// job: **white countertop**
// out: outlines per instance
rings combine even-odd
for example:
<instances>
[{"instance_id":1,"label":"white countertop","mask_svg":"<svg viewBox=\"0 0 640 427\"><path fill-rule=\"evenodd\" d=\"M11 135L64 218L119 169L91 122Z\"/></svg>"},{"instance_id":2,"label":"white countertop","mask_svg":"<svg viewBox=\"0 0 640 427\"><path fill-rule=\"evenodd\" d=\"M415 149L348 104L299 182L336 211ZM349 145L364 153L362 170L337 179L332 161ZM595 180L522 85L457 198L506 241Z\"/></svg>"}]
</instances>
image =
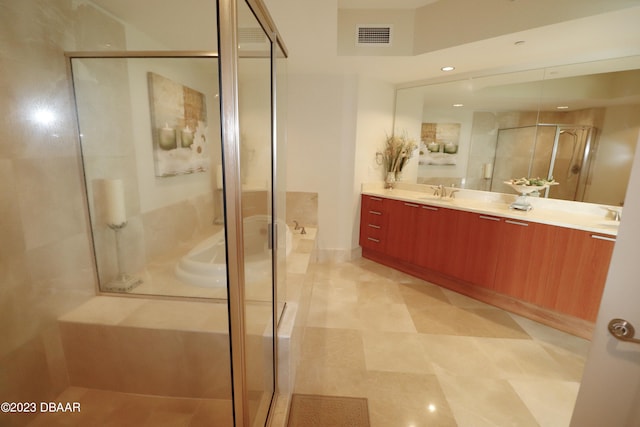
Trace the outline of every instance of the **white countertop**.
<instances>
[{"instance_id":1,"label":"white countertop","mask_svg":"<svg viewBox=\"0 0 640 427\"><path fill-rule=\"evenodd\" d=\"M618 207L586 203L531 197L527 198L534 208L528 212L510 209L509 205L516 199L517 195L505 194L463 189L457 189L454 199L446 198L442 199L433 195L433 191L428 185L400 183L393 189L384 189L382 184L374 183L362 185L362 194L416 203L503 217L512 219L539 223L576 229L613 236L617 235L619 222L608 218L607 213L607 208L623 209Z\"/></svg>"}]
</instances>

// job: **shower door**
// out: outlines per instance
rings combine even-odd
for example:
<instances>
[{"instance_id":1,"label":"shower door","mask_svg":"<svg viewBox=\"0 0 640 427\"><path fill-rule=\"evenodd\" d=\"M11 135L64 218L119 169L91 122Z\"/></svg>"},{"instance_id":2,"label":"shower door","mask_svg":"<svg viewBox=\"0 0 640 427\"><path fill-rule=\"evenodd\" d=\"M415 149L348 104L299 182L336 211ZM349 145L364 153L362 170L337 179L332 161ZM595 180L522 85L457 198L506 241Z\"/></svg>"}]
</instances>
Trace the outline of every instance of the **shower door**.
<instances>
[{"instance_id":1,"label":"shower door","mask_svg":"<svg viewBox=\"0 0 640 427\"><path fill-rule=\"evenodd\" d=\"M561 185L551 187L549 191L549 197L558 199L583 201L589 173L591 144L592 143L593 127L567 127L559 126L556 133L553 157L553 161L550 167L550 173Z\"/></svg>"},{"instance_id":2,"label":"shower door","mask_svg":"<svg viewBox=\"0 0 640 427\"><path fill-rule=\"evenodd\" d=\"M526 126L524 127L499 129L497 139L495 160L491 186L491 191L512 194L513 190L503 182L515 178L529 176L533 155L535 148L537 126Z\"/></svg>"},{"instance_id":3,"label":"shower door","mask_svg":"<svg viewBox=\"0 0 640 427\"><path fill-rule=\"evenodd\" d=\"M510 179L524 177L539 177L556 180L560 185L550 187L543 196L558 199L582 201L589 176L590 154L594 129L590 127L554 124L538 124L540 125L501 129L498 132L494 170L491 187L491 191L514 193L504 182Z\"/></svg>"},{"instance_id":4,"label":"shower door","mask_svg":"<svg viewBox=\"0 0 640 427\"><path fill-rule=\"evenodd\" d=\"M274 363L275 359L274 334L274 250L273 165L273 115L271 42L246 2L238 2L238 94L239 142L245 285L244 293L245 331L245 374L246 388L245 425L265 425L275 390Z\"/></svg>"}]
</instances>

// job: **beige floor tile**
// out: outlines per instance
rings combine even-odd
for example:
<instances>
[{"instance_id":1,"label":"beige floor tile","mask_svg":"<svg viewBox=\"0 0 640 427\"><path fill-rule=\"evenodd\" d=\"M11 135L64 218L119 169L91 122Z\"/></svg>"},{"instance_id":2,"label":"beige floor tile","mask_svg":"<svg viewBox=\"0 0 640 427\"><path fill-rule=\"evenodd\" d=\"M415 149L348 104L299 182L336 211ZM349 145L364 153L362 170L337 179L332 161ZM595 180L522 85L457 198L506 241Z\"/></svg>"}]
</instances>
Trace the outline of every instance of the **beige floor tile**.
<instances>
[{"instance_id":1,"label":"beige floor tile","mask_svg":"<svg viewBox=\"0 0 640 427\"><path fill-rule=\"evenodd\" d=\"M552 328L535 321L510 313L510 316L534 339L566 350L577 355L581 355L586 359L587 354L590 346L590 341Z\"/></svg>"},{"instance_id":2,"label":"beige floor tile","mask_svg":"<svg viewBox=\"0 0 640 427\"><path fill-rule=\"evenodd\" d=\"M504 311L493 308L486 309L472 308L463 308L450 305L446 306L422 307L408 306L417 331L421 333L466 336L519 338L528 339L529 335Z\"/></svg>"},{"instance_id":3,"label":"beige floor tile","mask_svg":"<svg viewBox=\"0 0 640 427\"><path fill-rule=\"evenodd\" d=\"M418 334L389 332L369 331L363 331L363 339L366 367L369 371L381 371L411 373L433 373L430 362L423 349L421 340Z\"/></svg>"},{"instance_id":4,"label":"beige floor tile","mask_svg":"<svg viewBox=\"0 0 640 427\"><path fill-rule=\"evenodd\" d=\"M233 427L233 409L231 400L206 399L200 401L199 405L195 411L190 423L190 427L205 427L209 426L224 427Z\"/></svg>"},{"instance_id":5,"label":"beige floor tile","mask_svg":"<svg viewBox=\"0 0 640 427\"><path fill-rule=\"evenodd\" d=\"M541 343L542 348L558 363L563 371L564 377L569 381L581 382L586 359L586 357L581 354L577 354L551 344Z\"/></svg>"},{"instance_id":6,"label":"beige floor tile","mask_svg":"<svg viewBox=\"0 0 640 427\"><path fill-rule=\"evenodd\" d=\"M367 394L372 427L413 426L456 426L452 412L436 376L427 374L416 374L389 372L379 372L371 371L369 374Z\"/></svg>"},{"instance_id":7,"label":"beige floor tile","mask_svg":"<svg viewBox=\"0 0 640 427\"><path fill-rule=\"evenodd\" d=\"M492 362L482 351L478 345L474 337L439 335L430 335L422 334L420 337L423 350L427 355L432 365L451 375L460 376L471 376L495 378L499 376L500 371L494 367Z\"/></svg>"},{"instance_id":8,"label":"beige floor tile","mask_svg":"<svg viewBox=\"0 0 640 427\"><path fill-rule=\"evenodd\" d=\"M459 307L468 308L492 308L492 306L481 301L476 300L459 293L443 288L442 291L451 304Z\"/></svg>"},{"instance_id":9,"label":"beige floor tile","mask_svg":"<svg viewBox=\"0 0 640 427\"><path fill-rule=\"evenodd\" d=\"M361 322L361 328L365 330L387 331L394 332L409 332L416 333L417 331L412 318L405 304L383 303L378 302L374 303L359 303L356 312Z\"/></svg>"},{"instance_id":10,"label":"beige floor tile","mask_svg":"<svg viewBox=\"0 0 640 427\"><path fill-rule=\"evenodd\" d=\"M569 380L569 377L561 365L545 351L541 344L532 340L493 338L476 338L476 343L484 354L499 372L498 377L508 379L550 379Z\"/></svg>"},{"instance_id":11,"label":"beige floor tile","mask_svg":"<svg viewBox=\"0 0 640 427\"><path fill-rule=\"evenodd\" d=\"M358 283L354 281L347 281L323 280L321 281L316 281L312 293L312 299L322 301L333 301L338 300L352 302L358 302L358 293L357 289Z\"/></svg>"},{"instance_id":12,"label":"beige floor tile","mask_svg":"<svg viewBox=\"0 0 640 427\"><path fill-rule=\"evenodd\" d=\"M459 427L495 427L500 426L537 427L538 423L532 414L508 382L500 379L465 376L451 376L435 367L436 374Z\"/></svg>"},{"instance_id":13,"label":"beige floor tile","mask_svg":"<svg viewBox=\"0 0 640 427\"><path fill-rule=\"evenodd\" d=\"M419 309L423 309L429 307L450 307L451 303L447 298L442 289L427 282L420 283L411 283L400 285L399 288L404 300L408 307Z\"/></svg>"},{"instance_id":14,"label":"beige floor tile","mask_svg":"<svg viewBox=\"0 0 640 427\"><path fill-rule=\"evenodd\" d=\"M325 395L358 397L362 397L366 396L368 385L368 372L364 369L358 369L339 367L332 367L308 361L302 361L298 368L294 389L295 393Z\"/></svg>"},{"instance_id":15,"label":"beige floor tile","mask_svg":"<svg viewBox=\"0 0 640 427\"><path fill-rule=\"evenodd\" d=\"M359 370L365 370L365 362L364 351L361 332L357 330L326 328L316 328L310 327L305 329L303 341L301 359L304 362L315 364L320 367L337 368L345 368Z\"/></svg>"},{"instance_id":16,"label":"beige floor tile","mask_svg":"<svg viewBox=\"0 0 640 427\"><path fill-rule=\"evenodd\" d=\"M579 387L579 383L575 382L567 382L551 380L510 380L509 382L536 419L541 427L562 427L569 426Z\"/></svg>"},{"instance_id":17,"label":"beige floor tile","mask_svg":"<svg viewBox=\"0 0 640 427\"><path fill-rule=\"evenodd\" d=\"M357 297L358 301L364 303L393 303L404 304L404 299L400 290L400 285L392 281L383 279L375 281L361 282L356 283Z\"/></svg>"},{"instance_id":18,"label":"beige floor tile","mask_svg":"<svg viewBox=\"0 0 640 427\"><path fill-rule=\"evenodd\" d=\"M339 299L331 300L315 298L311 301L307 318L307 326L325 328L339 328L362 329L362 322L358 312L359 305L357 302L345 301Z\"/></svg>"}]
</instances>

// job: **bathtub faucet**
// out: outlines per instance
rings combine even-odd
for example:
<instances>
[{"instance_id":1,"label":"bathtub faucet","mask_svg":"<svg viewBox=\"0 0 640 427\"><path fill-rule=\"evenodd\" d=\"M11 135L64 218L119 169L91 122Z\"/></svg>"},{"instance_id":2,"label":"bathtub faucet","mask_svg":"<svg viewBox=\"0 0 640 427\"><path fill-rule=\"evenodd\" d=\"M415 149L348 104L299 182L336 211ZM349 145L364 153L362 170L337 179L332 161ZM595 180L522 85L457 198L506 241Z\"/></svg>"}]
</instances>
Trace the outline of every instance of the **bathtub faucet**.
<instances>
[{"instance_id":1,"label":"bathtub faucet","mask_svg":"<svg viewBox=\"0 0 640 427\"><path fill-rule=\"evenodd\" d=\"M300 226L298 222L295 220L293 221L295 225L294 228L294 230L301 230L300 234L306 234L306 231L304 226Z\"/></svg>"}]
</instances>

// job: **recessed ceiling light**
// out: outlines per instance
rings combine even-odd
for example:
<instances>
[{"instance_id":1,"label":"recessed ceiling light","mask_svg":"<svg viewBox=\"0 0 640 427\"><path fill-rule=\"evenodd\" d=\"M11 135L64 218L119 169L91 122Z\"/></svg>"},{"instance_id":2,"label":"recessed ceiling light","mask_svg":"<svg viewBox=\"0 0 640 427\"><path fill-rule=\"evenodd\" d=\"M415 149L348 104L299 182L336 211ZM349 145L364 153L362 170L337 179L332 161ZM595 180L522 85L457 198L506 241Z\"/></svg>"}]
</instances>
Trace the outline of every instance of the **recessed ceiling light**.
<instances>
[{"instance_id":1,"label":"recessed ceiling light","mask_svg":"<svg viewBox=\"0 0 640 427\"><path fill-rule=\"evenodd\" d=\"M451 106L456 107L462 107L465 105L461 103L456 103Z\"/></svg>"},{"instance_id":2,"label":"recessed ceiling light","mask_svg":"<svg viewBox=\"0 0 640 427\"><path fill-rule=\"evenodd\" d=\"M555 108L561 110L568 109L569 109L569 106L563 105L562 106L558 106Z\"/></svg>"},{"instance_id":3,"label":"recessed ceiling light","mask_svg":"<svg viewBox=\"0 0 640 427\"><path fill-rule=\"evenodd\" d=\"M447 71L451 71L455 70L455 67L451 66L445 66L441 68L441 70L447 72Z\"/></svg>"}]
</instances>

